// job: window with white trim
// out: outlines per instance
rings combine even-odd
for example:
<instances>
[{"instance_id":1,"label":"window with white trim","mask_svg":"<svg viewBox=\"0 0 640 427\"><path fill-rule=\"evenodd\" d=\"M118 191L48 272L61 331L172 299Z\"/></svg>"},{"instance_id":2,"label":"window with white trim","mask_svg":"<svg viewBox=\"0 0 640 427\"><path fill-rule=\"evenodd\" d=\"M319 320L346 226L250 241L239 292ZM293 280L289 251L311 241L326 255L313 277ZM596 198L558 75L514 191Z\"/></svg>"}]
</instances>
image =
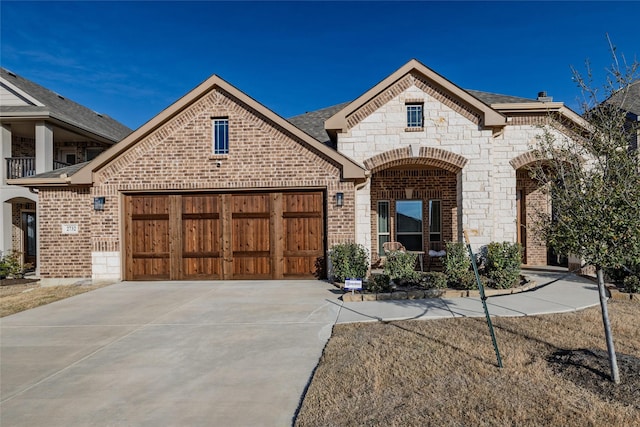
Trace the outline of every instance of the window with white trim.
<instances>
[{"instance_id":1,"label":"window with white trim","mask_svg":"<svg viewBox=\"0 0 640 427\"><path fill-rule=\"evenodd\" d=\"M407 128L423 128L423 103L412 103L410 104L406 104L407 118Z\"/></svg>"},{"instance_id":2,"label":"window with white trim","mask_svg":"<svg viewBox=\"0 0 640 427\"><path fill-rule=\"evenodd\" d=\"M423 251L423 219L422 200L398 200L396 203L396 240L401 243L407 250L414 251Z\"/></svg>"},{"instance_id":3,"label":"window with white trim","mask_svg":"<svg viewBox=\"0 0 640 427\"><path fill-rule=\"evenodd\" d=\"M229 146L228 123L228 118L212 118L213 138L213 153L217 155L229 154Z\"/></svg>"},{"instance_id":4,"label":"window with white trim","mask_svg":"<svg viewBox=\"0 0 640 427\"><path fill-rule=\"evenodd\" d=\"M389 201L378 201L377 215L378 221L378 250L380 256L385 256L383 247L384 243L389 242L390 240L389 205Z\"/></svg>"}]
</instances>

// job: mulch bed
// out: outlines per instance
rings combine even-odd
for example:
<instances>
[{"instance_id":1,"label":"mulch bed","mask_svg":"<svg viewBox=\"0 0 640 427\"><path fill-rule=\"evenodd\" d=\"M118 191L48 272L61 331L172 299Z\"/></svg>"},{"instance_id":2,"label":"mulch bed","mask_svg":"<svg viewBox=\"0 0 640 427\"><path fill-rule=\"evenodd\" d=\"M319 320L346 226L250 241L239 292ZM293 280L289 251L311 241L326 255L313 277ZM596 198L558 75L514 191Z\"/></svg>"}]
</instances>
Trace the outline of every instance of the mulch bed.
<instances>
[{"instance_id":1,"label":"mulch bed","mask_svg":"<svg viewBox=\"0 0 640 427\"><path fill-rule=\"evenodd\" d=\"M18 279L0 279L0 286L22 285L27 284L38 282L38 279L22 278Z\"/></svg>"},{"instance_id":2,"label":"mulch bed","mask_svg":"<svg viewBox=\"0 0 640 427\"><path fill-rule=\"evenodd\" d=\"M621 382L617 385L611 381L608 353L604 350L592 349L578 349L574 350L559 350L549 356L548 361L552 367L553 371L580 387L611 401L617 401L640 409L640 358L630 355L617 353L617 360Z\"/></svg>"}]
</instances>

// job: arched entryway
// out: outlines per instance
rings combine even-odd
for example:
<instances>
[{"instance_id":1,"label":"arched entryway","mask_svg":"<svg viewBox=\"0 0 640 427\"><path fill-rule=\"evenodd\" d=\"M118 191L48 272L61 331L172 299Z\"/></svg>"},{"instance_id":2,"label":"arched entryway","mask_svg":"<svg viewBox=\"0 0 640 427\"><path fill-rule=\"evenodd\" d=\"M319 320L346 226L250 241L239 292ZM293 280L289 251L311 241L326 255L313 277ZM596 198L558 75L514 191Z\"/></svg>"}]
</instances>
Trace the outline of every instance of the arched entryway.
<instances>
[{"instance_id":1,"label":"arched entryway","mask_svg":"<svg viewBox=\"0 0 640 427\"><path fill-rule=\"evenodd\" d=\"M457 240L459 234L458 183L460 172L466 161L463 157L443 150L424 147L414 156L410 148L387 152L368 160L365 164L371 172L370 193L371 207L371 247L372 261L374 265L384 256L383 243L390 241L401 242L407 250L423 252L428 265L429 251L440 251L444 249L444 242Z\"/></svg>"},{"instance_id":2,"label":"arched entryway","mask_svg":"<svg viewBox=\"0 0 640 427\"><path fill-rule=\"evenodd\" d=\"M516 215L517 231L517 241L524 247L523 264L532 266L545 265L567 266L567 257L560 254L556 254L552 249L548 249L545 240L536 232L535 225L536 219L540 213L554 214L550 199L543 186L531 177L531 168L537 160L534 152L528 152L512 160L511 164L516 170L516 201L517 211Z\"/></svg>"}]
</instances>

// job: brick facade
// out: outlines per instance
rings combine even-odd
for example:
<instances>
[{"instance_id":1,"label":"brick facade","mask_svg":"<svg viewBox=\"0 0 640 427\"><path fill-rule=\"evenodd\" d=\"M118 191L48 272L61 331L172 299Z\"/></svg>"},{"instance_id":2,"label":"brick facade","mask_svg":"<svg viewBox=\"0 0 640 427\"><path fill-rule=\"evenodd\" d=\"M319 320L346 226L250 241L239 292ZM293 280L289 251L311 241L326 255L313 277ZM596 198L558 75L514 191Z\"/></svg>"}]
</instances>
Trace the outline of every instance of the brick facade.
<instances>
[{"instance_id":1,"label":"brick facade","mask_svg":"<svg viewBox=\"0 0 640 427\"><path fill-rule=\"evenodd\" d=\"M41 228L42 277L66 277L121 278L124 246L123 215L124 195L139 193L231 192L306 189L323 191L326 196L326 249L339 242L356 241L369 249L374 263L378 257L377 204L380 199L390 201L391 234L394 233L395 203L399 200L418 199L423 201L423 224L428 224L428 200L440 200L442 204L442 237L436 248L430 244L428 227L423 227L423 250L440 249L445 241L461 241L464 229L470 233L475 250L491 242L518 241L518 196L525 200L526 252L528 265L546 264L546 247L531 227L533 212L549 207L545 195L526 174L526 166L533 161L537 137L542 134L541 125L549 125L558 139L574 135L566 119L540 112L510 113L501 128L485 128L483 112L448 92L445 87L431 82L420 73L409 72L344 117L346 124L336 135L336 151L368 171L363 178L342 179L344 165L289 127L237 93L217 86L192 98L189 102L144 131L109 160L93 169L93 186L80 189L41 188L40 210L55 213L42 218ZM229 120L229 155L212 155L212 117ZM407 128L406 103L423 104L424 126L419 128ZM60 227L66 221L81 224L79 235L60 235ZM68 245L75 264L56 263L60 256L60 244ZM91 204L94 197L104 197L106 202L104 211L93 211ZM336 207L336 193L344 193L344 206ZM56 202L64 207L58 214Z\"/></svg>"},{"instance_id":2,"label":"brick facade","mask_svg":"<svg viewBox=\"0 0 640 427\"><path fill-rule=\"evenodd\" d=\"M121 277L121 264L113 259L122 257L123 243L123 194L139 192L164 192L217 191L221 192L274 189L321 189L326 191L326 237L327 248L338 242L353 241L355 237L354 182L340 180L341 170L333 161L315 152L307 145L222 90L215 90L202 97L188 108L145 137L120 156L95 173L93 187L81 190L41 189L41 206L42 211L55 212L53 205L57 199L61 204L60 214L44 216L41 231L42 277L91 277L95 279ZM212 154L212 117L229 117L229 154L221 156ZM72 236L60 236L61 224L72 221L80 224L80 234ZM105 210L92 211L93 197L105 197ZM336 207L335 195L338 191L344 193L344 205ZM62 252L72 255L73 267L67 261L59 262Z\"/></svg>"},{"instance_id":3,"label":"brick facade","mask_svg":"<svg viewBox=\"0 0 640 427\"><path fill-rule=\"evenodd\" d=\"M38 225L39 233L40 267L40 274L43 279L71 279L90 278L92 269L91 258L92 201L89 188L72 188L43 188L39 195L38 209L40 221ZM63 234L62 229L63 224L77 224L77 234Z\"/></svg>"}]
</instances>

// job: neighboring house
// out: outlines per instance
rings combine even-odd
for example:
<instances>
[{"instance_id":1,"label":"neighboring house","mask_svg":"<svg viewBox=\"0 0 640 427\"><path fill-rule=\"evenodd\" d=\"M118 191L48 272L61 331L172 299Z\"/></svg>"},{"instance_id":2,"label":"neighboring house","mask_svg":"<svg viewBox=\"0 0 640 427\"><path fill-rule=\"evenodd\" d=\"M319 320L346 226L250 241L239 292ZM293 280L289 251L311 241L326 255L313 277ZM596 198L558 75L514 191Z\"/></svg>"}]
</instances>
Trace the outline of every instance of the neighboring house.
<instances>
[{"instance_id":1,"label":"neighboring house","mask_svg":"<svg viewBox=\"0 0 640 427\"><path fill-rule=\"evenodd\" d=\"M584 121L561 103L545 97L534 100L462 89L414 59L353 101L285 120L217 76L212 76L136 131L80 169L11 181L16 184L37 188L40 196L41 276L45 281L71 281L89 277L99 280L286 278L324 276L327 252L336 242L357 241L369 249L374 263L378 261L385 241L401 241L407 249L425 252L442 249L446 241L459 241L467 229L476 248L494 241L520 242L526 247L525 264L547 264L547 246L526 229L535 209L549 209L546 198L527 174L527 166L536 159L532 150L544 124L550 124L557 135L571 136L570 129Z\"/></svg>"},{"instance_id":2,"label":"neighboring house","mask_svg":"<svg viewBox=\"0 0 640 427\"><path fill-rule=\"evenodd\" d=\"M1 148L0 165L0 222L2 226L0 233L0 252L5 253L13 251L21 253L23 262L37 266L37 228L38 194L24 187L8 184L7 181L55 171L56 177L63 171L71 173L78 168L77 164L91 160L132 131L113 119L90 110L10 71L2 68L0 72L0 119L1 129L0 144Z\"/></svg>"},{"instance_id":3,"label":"neighboring house","mask_svg":"<svg viewBox=\"0 0 640 427\"><path fill-rule=\"evenodd\" d=\"M612 96L607 102L621 108L626 112L627 119L630 125L635 127L635 132L631 138L630 145L632 149L637 149L640 136L640 78L634 81L624 90L619 91Z\"/></svg>"}]
</instances>

